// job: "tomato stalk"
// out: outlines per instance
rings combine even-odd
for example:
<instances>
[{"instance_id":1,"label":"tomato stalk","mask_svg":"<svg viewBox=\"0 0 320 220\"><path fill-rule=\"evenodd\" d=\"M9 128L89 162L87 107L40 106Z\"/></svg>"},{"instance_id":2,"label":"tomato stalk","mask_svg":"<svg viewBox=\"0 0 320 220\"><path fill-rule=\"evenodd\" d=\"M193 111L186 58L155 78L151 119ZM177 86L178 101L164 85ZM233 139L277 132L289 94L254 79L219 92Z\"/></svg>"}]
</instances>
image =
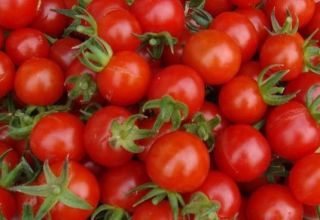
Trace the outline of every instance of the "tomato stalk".
<instances>
[{"instance_id":1,"label":"tomato stalk","mask_svg":"<svg viewBox=\"0 0 320 220\"><path fill-rule=\"evenodd\" d=\"M313 59L319 57L320 57L320 49L317 45L318 41L312 39L319 30L320 29L317 29L306 39L303 46L304 48L304 72L306 72L311 71L315 73L320 74L320 63L316 64L314 64Z\"/></svg>"},{"instance_id":2,"label":"tomato stalk","mask_svg":"<svg viewBox=\"0 0 320 220\"><path fill-rule=\"evenodd\" d=\"M186 27L192 32L197 32L201 29L208 29L212 21L212 16L208 12L204 10L205 1L203 0L192 0L190 1L186 1L185 6L185 14L187 22L186 23Z\"/></svg>"},{"instance_id":3,"label":"tomato stalk","mask_svg":"<svg viewBox=\"0 0 320 220\"><path fill-rule=\"evenodd\" d=\"M299 28L299 20L297 15L296 17L296 23L294 27L293 24L293 18L291 13L290 10L287 10L286 13L287 15L284 24L281 26L278 21L275 14L275 9L273 9L271 15L271 22L273 30L273 31L268 30L269 34L271 35L286 34L293 35L297 33Z\"/></svg>"},{"instance_id":4,"label":"tomato stalk","mask_svg":"<svg viewBox=\"0 0 320 220\"><path fill-rule=\"evenodd\" d=\"M313 85L308 91L306 95L306 105L309 111L312 116L317 122L318 123L320 123L320 112L319 108L320 104L320 95L318 96L313 100L315 90L320 86L318 85Z\"/></svg>"},{"instance_id":5,"label":"tomato stalk","mask_svg":"<svg viewBox=\"0 0 320 220\"><path fill-rule=\"evenodd\" d=\"M103 218L105 220L130 220L130 216L129 213L124 210L124 209L108 205L100 205L102 206L98 207L92 215L91 218L91 220L99 219Z\"/></svg>"},{"instance_id":6,"label":"tomato stalk","mask_svg":"<svg viewBox=\"0 0 320 220\"><path fill-rule=\"evenodd\" d=\"M69 91L68 96L70 99L74 100L78 98L78 97L82 97L83 102L87 103L88 102L90 101L92 97L97 91L97 85L95 81L90 74L86 73L78 76L72 76L68 78L67 77L66 83L74 84L73 85L74 87Z\"/></svg>"},{"instance_id":7,"label":"tomato stalk","mask_svg":"<svg viewBox=\"0 0 320 220\"><path fill-rule=\"evenodd\" d=\"M289 172L286 167L286 165L291 165L290 162L281 158L276 158L276 159L272 161L270 165L265 174L266 177L268 182L271 183L276 183L277 179L275 178L280 177L281 177L285 178L289 176Z\"/></svg>"}]
</instances>

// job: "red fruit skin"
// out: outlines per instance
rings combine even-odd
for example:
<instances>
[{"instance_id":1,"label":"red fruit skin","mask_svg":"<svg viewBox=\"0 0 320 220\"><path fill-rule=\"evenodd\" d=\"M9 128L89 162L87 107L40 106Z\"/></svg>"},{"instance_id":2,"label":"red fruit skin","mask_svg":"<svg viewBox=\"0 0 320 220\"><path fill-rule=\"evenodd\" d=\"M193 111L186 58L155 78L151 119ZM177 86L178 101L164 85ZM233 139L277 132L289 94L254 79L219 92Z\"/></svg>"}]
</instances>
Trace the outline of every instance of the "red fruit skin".
<instances>
[{"instance_id":1,"label":"red fruit skin","mask_svg":"<svg viewBox=\"0 0 320 220\"><path fill-rule=\"evenodd\" d=\"M12 90L14 83L15 72L15 68L13 63L9 56L5 53L1 51L0 52L0 98L2 98L4 97Z\"/></svg>"},{"instance_id":2,"label":"red fruit skin","mask_svg":"<svg viewBox=\"0 0 320 220\"><path fill-rule=\"evenodd\" d=\"M17 213L16 212L17 208L16 207L16 201L14 195L10 192L5 189L0 187L0 213L2 213L3 214L5 218L9 220L14 219L14 217Z\"/></svg>"},{"instance_id":3,"label":"red fruit skin","mask_svg":"<svg viewBox=\"0 0 320 220\"><path fill-rule=\"evenodd\" d=\"M211 14L212 16L216 16L221 13L227 11L231 11L233 7L233 5L230 0L207 0L205 3L205 10Z\"/></svg>"},{"instance_id":4,"label":"red fruit skin","mask_svg":"<svg viewBox=\"0 0 320 220\"><path fill-rule=\"evenodd\" d=\"M319 0L316 4L315 9L315 11L311 20L305 27L303 30L304 33L308 36L312 34L315 30L320 29L320 3ZM315 34L314 39L320 40L320 33L319 31Z\"/></svg>"}]
</instances>

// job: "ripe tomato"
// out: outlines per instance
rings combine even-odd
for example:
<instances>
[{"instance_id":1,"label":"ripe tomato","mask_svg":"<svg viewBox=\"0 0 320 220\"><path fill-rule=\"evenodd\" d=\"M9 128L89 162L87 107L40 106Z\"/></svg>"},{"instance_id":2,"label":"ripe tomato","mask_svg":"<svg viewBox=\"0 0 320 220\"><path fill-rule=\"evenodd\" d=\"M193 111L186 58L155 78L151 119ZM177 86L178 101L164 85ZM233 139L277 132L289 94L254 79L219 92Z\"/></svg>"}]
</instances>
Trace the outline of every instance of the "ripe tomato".
<instances>
[{"instance_id":1,"label":"ripe tomato","mask_svg":"<svg viewBox=\"0 0 320 220\"><path fill-rule=\"evenodd\" d=\"M315 7L315 11L313 16L310 22L306 25L304 29L303 29L306 35L308 35L312 34L315 30L320 29L320 2L317 2ZM315 36L314 39L320 40L320 32L318 31Z\"/></svg>"},{"instance_id":2,"label":"ripe tomato","mask_svg":"<svg viewBox=\"0 0 320 220\"><path fill-rule=\"evenodd\" d=\"M62 71L58 65L52 61L44 58L31 58L22 64L17 71L14 83L14 87L16 95L20 100L26 104L33 105L49 105L54 103L62 96L64 88L64 77Z\"/></svg>"},{"instance_id":3,"label":"ripe tomato","mask_svg":"<svg viewBox=\"0 0 320 220\"><path fill-rule=\"evenodd\" d=\"M208 198L215 202L218 202L221 206L218 212L218 216L223 219L226 218L231 218L235 216L239 212L241 203L241 196L238 187L234 181L230 177L223 173L218 171L210 171L206 179L202 185L196 190L202 192L208 196Z\"/></svg>"},{"instance_id":4,"label":"ripe tomato","mask_svg":"<svg viewBox=\"0 0 320 220\"><path fill-rule=\"evenodd\" d=\"M94 18L98 23L99 21L99 20L105 16L110 12L114 10L124 9L125 10L129 10L128 4L127 4L125 0L92 0L88 5L86 9Z\"/></svg>"},{"instance_id":5,"label":"ripe tomato","mask_svg":"<svg viewBox=\"0 0 320 220\"><path fill-rule=\"evenodd\" d=\"M134 161L130 161L124 165L113 168L105 172L102 176L100 181L101 197L101 201L105 204L111 205L117 207L122 208L130 212L134 211L133 204L137 202L144 194L144 192L140 191L136 193L129 194L129 191L140 185L147 183L149 179L144 166L143 162Z\"/></svg>"},{"instance_id":6,"label":"ripe tomato","mask_svg":"<svg viewBox=\"0 0 320 220\"><path fill-rule=\"evenodd\" d=\"M15 29L24 27L30 24L36 16L38 4L38 0L1 0L0 5L0 26L1 26L8 29Z\"/></svg>"},{"instance_id":7,"label":"ripe tomato","mask_svg":"<svg viewBox=\"0 0 320 220\"><path fill-rule=\"evenodd\" d=\"M3 29L0 27L0 49L2 49L4 44L5 38Z\"/></svg>"},{"instance_id":8,"label":"ripe tomato","mask_svg":"<svg viewBox=\"0 0 320 220\"><path fill-rule=\"evenodd\" d=\"M183 56L184 63L194 68L201 76L207 84L216 85L222 84L228 81L234 77L238 71L240 67L241 61L241 52L240 48L236 44L228 35L222 32L214 30L208 30L206 31L202 31L191 36L186 45Z\"/></svg>"},{"instance_id":9,"label":"ripe tomato","mask_svg":"<svg viewBox=\"0 0 320 220\"><path fill-rule=\"evenodd\" d=\"M237 216L237 220L247 220L246 215L247 202L247 198L242 197L240 210L238 215Z\"/></svg>"},{"instance_id":10,"label":"ripe tomato","mask_svg":"<svg viewBox=\"0 0 320 220\"><path fill-rule=\"evenodd\" d=\"M19 162L19 157L17 153L15 151L11 150L4 158L3 163L7 165L9 169L10 170L14 168ZM9 146L2 142L0 142L0 156L4 153L10 149ZM1 175L1 170L0 173Z\"/></svg>"},{"instance_id":11,"label":"ripe tomato","mask_svg":"<svg viewBox=\"0 0 320 220\"><path fill-rule=\"evenodd\" d=\"M304 218L306 218L308 220L318 220L318 216L317 211L315 206L310 206L304 205Z\"/></svg>"},{"instance_id":12,"label":"ripe tomato","mask_svg":"<svg viewBox=\"0 0 320 220\"><path fill-rule=\"evenodd\" d=\"M200 109L204 101L204 95L205 86L203 81L196 71L189 67L184 65L172 65L168 67L155 74L151 82L148 93L148 98L149 100L162 98L163 96L168 95L172 96L176 100L182 102L188 106L189 112L189 118Z\"/></svg>"},{"instance_id":13,"label":"ripe tomato","mask_svg":"<svg viewBox=\"0 0 320 220\"><path fill-rule=\"evenodd\" d=\"M48 57L50 48L49 44L46 38L43 33L35 29L27 28L18 29L10 33L10 34L6 41L6 52L12 60L16 65L21 65L23 62L32 57L39 57L44 58Z\"/></svg>"},{"instance_id":14,"label":"ripe tomato","mask_svg":"<svg viewBox=\"0 0 320 220\"><path fill-rule=\"evenodd\" d=\"M208 12L213 16L215 16L221 13L227 11L231 11L233 7L233 6L230 0L208 0L204 2L206 3L205 4L204 9Z\"/></svg>"},{"instance_id":15,"label":"ripe tomato","mask_svg":"<svg viewBox=\"0 0 320 220\"><path fill-rule=\"evenodd\" d=\"M9 220L14 219L14 217L16 214L16 201L13 195L8 191L0 187L0 212L5 218Z\"/></svg>"},{"instance_id":16,"label":"ripe tomato","mask_svg":"<svg viewBox=\"0 0 320 220\"><path fill-rule=\"evenodd\" d=\"M184 9L180 1L178 0L155 0L151 1L147 0L135 0L131 8L132 13L136 16L142 28L143 32L153 32L157 33L162 32L168 32L174 37L179 37L183 31L185 22Z\"/></svg>"},{"instance_id":17,"label":"ripe tomato","mask_svg":"<svg viewBox=\"0 0 320 220\"><path fill-rule=\"evenodd\" d=\"M64 0L65 5L67 9L71 9L73 6L78 4L78 1L76 0Z\"/></svg>"},{"instance_id":18,"label":"ripe tomato","mask_svg":"<svg viewBox=\"0 0 320 220\"><path fill-rule=\"evenodd\" d=\"M289 185L291 190L298 200L304 204L311 205L315 206L320 204L320 154L312 154L305 157L297 162L292 169L289 176Z\"/></svg>"},{"instance_id":19,"label":"ripe tomato","mask_svg":"<svg viewBox=\"0 0 320 220\"><path fill-rule=\"evenodd\" d=\"M151 76L151 72L148 63L140 56L136 53L131 51L123 51L114 55L105 69L97 75L97 82L100 93L104 98L113 104L125 106L136 103L142 99L146 94L149 84Z\"/></svg>"},{"instance_id":20,"label":"ripe tomato","mask_svg":"<svg viewBox=\"0 0 320 220\"><path fill-rule=\"evenodd\" d=\"M168 201L163 201L161 202L157 205L152 204L152 202L148 201L138 206L135 210L132 217L132 220L144 220L148 219L165 220L174 220L171 207ZM179 220L183 220L181 216L179 216Z\"/></svg>"},{"instance_id":21,"label":"ripe tomato","mask_svg":"<svg viewBox=\"0 0 320 220\"><path fill-rule=\"evenodd\" d=\"M200 186L205 180L209 172L210 162L208 151L204 143L195 135L181 131L174 131L176 132L169 133L157 139L150 149L146 162L147 171L152 181L161 187L171 191L184 192L192 192Z\"/></svg>"},{"instance_id":22,"label":"ripe tomato","mask_svg":"<svg viewBox=\"0 0 320 220\"><path fill-rule=\"evenodd\" d=\"M240 47L242 56L242 62L250 60L256 52L258 47L258 34L254 26L247 17L241 14L234 12L225 12L218 15L213 21L210 26L210 29L218 30L224 32L232 38L236 43Z\"/></svg>"},{"instance_id":23,"label":"ripe tomato","mask_svg":"<svg viewBox=\"0 0 320 220\"><path fill-rule=\"evenodd\" d=\"M238 75L243 75L248 76L257 81L257 79L262 70L262 69L259 62L255 61L248 61L250 62L243 63L238 73Z\"/></svg>"},{"instance_id":24,"label":"ripe tomato","mask_svg":"<svg viewBox=\"0 0 320 220\"><path fill-rule=\"evenodd\" d=\"M84 126L79 118L69 113L53 113L42 118L36 125L33 129L31 133L30 140L30 146L32 151L37 158L42 161L48 160L53 161L58 161L62 160L68 156L71 160L80 161L84 156L85 152L83 144L83 138Z\"/></svg>"},{"instance_id":25,"label":"ripe tomato","mask_svg":"<svg viewBox=\"0 0 320 220\"><path fill-rule=\"evenodd\" d=\"M260 0L230 0L231 2L232 3L237 6L241 8L252 7L253 7L259 3L260 3Z\"/></svg>"},{"instance_id":26,"label":"ripe tomato","mask_svg":"<svg viewBox=\"0 0 320 220\"><path fill-rule=\"evenodd\" d=\"M303 219L303 211L302 204L297 201L292 194L288 188L284 186L273 184L274 185L269 184L261 187L251 195L248 201L247 208L247 219L250 220L280 219L287 220L299 220Z\"/></svg>"},{"instance_id":27,"label":"ripe tomato","mask_svg":"<svg viewBox=\"0 0 320 220\"><path fill-rule=\"evenodd\" d=\"M23 209L25 205L30 205L34 214L37 213L38 210L40 206L39 202L38 204L39 197L27 195L22 193L16 192L14 195L14 196L16 200L17 207L16 212L18 212L18 215L19 219L22 219ZM36 183L35 181L30 185L34 185Z\"/></svg>"},{"instance_id":28,"label":"ripe tomato","mask_svg":"<svg viewBox=\"0 0 320 220\"><path fill-rule=\"evenodd\" d=\"M1 98L7 95L9 91L13 88L15 72L15 68L14 65L9 56L6 54L0 51L0 98Z\"/></svg>"},{"instance_id":29,"label":"ripe tomato","mask_svg":"<svg viewBox=\"0 0 320 220\"><path fill-rule=\"evenodd\" d=\"M270 147L267 141L261 133L249 125L233 125L228 127L217 136L213 156L218 168L235 180L241 182L248 182L260 176L265 172L269 165L271 160L271 152Z\"/></svg>"},{"instance_id":30,"label":"ripe tomato","mask_svg":"<svg viewBox=\"0 0 320 220\"><path fill-rule=\"evenodd\" d=\"M308 111L308 110L302 103L291 101L287 103L277 107L273 109L267 119L266 126L266 133L271 147L273 151L282 157L289 160L296 160L314 152L318 148L320 141L319 126Z\"/></svg>"}]
</instances>

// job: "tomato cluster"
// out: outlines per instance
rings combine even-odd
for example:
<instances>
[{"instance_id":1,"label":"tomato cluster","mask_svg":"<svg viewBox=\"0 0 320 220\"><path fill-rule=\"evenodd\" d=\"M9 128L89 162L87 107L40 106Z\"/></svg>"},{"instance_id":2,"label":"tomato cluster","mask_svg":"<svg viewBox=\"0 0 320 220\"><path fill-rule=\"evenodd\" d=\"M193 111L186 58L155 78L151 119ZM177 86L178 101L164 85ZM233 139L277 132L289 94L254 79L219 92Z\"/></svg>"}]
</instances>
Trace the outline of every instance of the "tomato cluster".
<instances>
[{"instance_id":1,"label":"tomato cluster","mask_svg":"<svg viewBox=\"0 0 320 220\"><path fill-rule=\"evenodd\" d=\"M205 220L320 220L320 1L316 0L0 0L0 220L40 220L44 219L61 220L180 220L184 219Z\"/></svg>"}]
</instances>

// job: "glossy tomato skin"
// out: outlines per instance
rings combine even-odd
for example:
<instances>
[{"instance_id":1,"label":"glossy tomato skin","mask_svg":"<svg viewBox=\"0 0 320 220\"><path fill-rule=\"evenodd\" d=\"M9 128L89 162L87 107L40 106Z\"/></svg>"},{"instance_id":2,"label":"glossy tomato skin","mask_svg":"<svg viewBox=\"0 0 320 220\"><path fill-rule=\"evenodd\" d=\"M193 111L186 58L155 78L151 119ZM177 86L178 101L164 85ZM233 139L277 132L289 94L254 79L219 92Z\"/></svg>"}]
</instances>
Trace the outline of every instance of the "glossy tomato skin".
<instances>
[{"instance_id":1,"label":"glossy tomato skin","mask_svg":"<svg viewBox=\"0 0 320 220\"><path fill-rule=\"evenodd\" d=\"M128 11L121 9L117 9L119 10L114 10L110 12L100 19L97 24L98 26L98 35L109 44L112 48L114 52L117 52L125 50L130 50L134 51L138 48L140 44L140 40L132 33L141 35L142 31L140 25L136 18Z\"/></svg>"},{"instance_id":2,"label":"glossy tomato skin","mask_svg":"<svg viewBox=\"0 0 320 220\"><path fill-rule=\"evenodd\" d=\"M49 55L50 59L54 60L65 72L71 64L76 58L76 53L77 51L73 48L76 46L82 43L81 42L81 41L75 38L67 37L68 38L63 38L58 40L51 45Z\"/></svg>"},{"instance_id":3,"label":"glossy tomato skin","mask_svg":"<svg viewBox=\"0 0 320 220\"><path fill-rule=\"evenodd\" d=\"M58 203L50 210L51 218L53 220L70 219L85 220L91 215L98 204L100 195L99 185L97 180L95 176L88 170L80 164L70 160L68 169L69 179L68 189L79 197L84 200L94 208L90 210L84 210L72 208L61 203ZM54 175L58 176L61 172L63 165L63 161L49 165ZM46 183L45 178L43 173L41 173L37 180L37 184L42 185ZM39 198L38 203L41 204L43 200L42 198Z\"/></svg>"},{"instance_id":4,"label":"glossy tomato skin","mask_svg":"<svg viewBox=\"0 0 320 220\"><path fill-rule=\"evenodd\" d=\"M160 202L158 205L151 204L153 203L149 201L146 202L138 206L134 212L132 218L132 220L143 220L148 219L167 220L172 220L174 219L171 208L169 202L165 201Z\"/></svg>"},{"instance_id":5,"label":"glossy tomato skin","mask_svg":"<svg viewBox=\"0 0 320 220\"><path fill-rule=\"evenodd\" d=\"M207 0L205 3L205 7L204 7L207 12L208 12L213 16L215 16L223 12L227 11L231 11L233 7L233 5L230 0Z\"/></svg>"},{"instance_id":6,"label":"glossy tomato skin","mask_svg":"<svg viewBox=\"0 0 320 220\"><path fill-rule=\"evenodd\" d=\"M72 160L79 161L84 157L85 151L83 144L83 140L84 126L80 119L73 115L69 113L53 113L42 118L36 125L33 129L31 133L30 142L30 146L32 151L36 157L42 161L48 160L53 161L59 161L63 160L68 156Z\"/></svg>"},{"instance_id":7,"label":"glossy tomato skin","mask_svg":"<svg viewBox=\"0 0 320 220\"><path fill-rule=\"evenodd\" d=\"M179 0L156 0L152 1L146 0L136 0L131 7L131 11L136 17L141 25L143 32L153 32L158 33L166 31L170 33L174 37L179 37L184 29L184 25L185 19L183 6Z\"/></svg>"},{"instance_id":8,"label":"glossy tomato skin","mask_svg":"<svg viewBox=\"0 0 320 220\"><path fill-rule=\"evenodd\" d=\"M224 84L219 94L219 105L224 115L231 121L236 123L240 123L251 124L256 122L260 120L265 114L267 110L267 105L264 101L260 93L260 91L256 81L248 76L237 76L230 81Z\"/></svg>"},{"instance_id":9,"label":"glossy tomato skin","mask_svg":"<svg viewBox=\"0 0 320 220\"><path fill-rule=\"evenodd\" d=\"M266 134L269 141L271 147L273 151L282 157L289 160L296 160L314 152L318 148L320 139L319 132L319 126L310 114L307 109L302 103L291 101L287 103L277 107L273 109L267 119L266 126Z\"/></svg>"},{"instance_id":10,"label":"glossy tomato skin","mask_svg":"<svg viewBox=\"0 0 320 220\"><path fill-rule=\"evenodd\" d=\"M13 194L3 188L0 187L0 212L5 218L10 220L13 219L16 214L16 201Z\"/></svg>"},{"instance_id":11,"label":"glossy tomato skin","mask_svg":"<svg viewBox=\"0 0 320 220\"><path fill-rule=\"evenodd\" d=\"M42 0L40 4L40 7L36 17L33 21L32 23L32 27L37 29L53 37L59 37L67 26L69 22L69 19L65 16L54 11L52 10L65 9L66 7L64 0Z\"/></svg>"},{"instance_id":12,"label":"glossy tomato skin","mask_svg":"<svg viewBox=\"0 0 320 220\"><path fill-rule=\"evenodd\" d=\"M154 75L149 88L148 95L148 100L159 99L166 95L170 95L172 97L176 100L182 102L188 106L189 112L190 117L200 109L204 101L204 95L205 86L203 81L196 71L189 67L185 65L171 65L158 73Z\"/></svg>"},{"instance_id":13,"label":"glossy tomato skin","mask_svg":"<svg viewBox=\"0 0 320 220\"><path fill-rule=\"evenodd\" d=\"M303 213L302 204L296 200L288 188L288 187L280 185L274 184L268 184L263 186L253 193L250 197L247 206L247 220L261 220L270 219L293 220L299 220L303 219Z\"/></svg>"},{"instance_id":14,"label":"glossy tomato skin","mask_svg":"<svg viewBox=\"0 0 320 220\"><path fill-rule=\"evenodd\" d=\"M217 136L214 150L213 157L219 169L234 179L239 182L248 182L260 176L265 172L269 165L271 160L271 152L269 144L262 134L251 126L238 124L227 127L226 129Z\"/></svg>"},{"instance_id":15,"label":"glossy tomato skin","mask_svg":"<svg viewBox=\"0 0 320 220\"><path fill-rule=\"evenodd\" d=\"M237 185L230 177L223 173L218 171L210 171L205 181L196 191L200 191L207 195L210 200L220 203L221 206L218 212L218 216L223 219L226 218L231 218L235 216L239 212L241 203L241 195Z\"/></svg>"},{"instance_id":16,"label":"glossy tomato skin","mask_svg":"<svg viewBox=\"0 0 320 220\"><path fill-rule=\"evenodd\" d=\"M108 13L113 11L114 10L124 9L125 10L129 10L129 7L125 0L92 0L88 6L86 8L89 13L94 17L97 22L99 22L99 20L108 14Z\"/></svg>"},{"instance_id":17,"label":"glossy tomato skin","mask_svg":"<svg viewBox=\"0 0 320 220\"><path fill-rule=\"evenodd\" d=\"M0 51L0 98L1 98L7 95L9 91L13 88L15 73L15 68L13 63L9 56L3 52Z\"/></svg>"},{"instance_id":18,"label":"glossy tomato skin","mask_svg":"<svg viewBox=\"0 0 320 220\"><path fill-rule=\"evenodd\" d=\"M237 6L241 8L253 7L259 3L260 3L260 0L230 0L231 2L232 3Z\"/></svg>"},{"instance_id":19,"label":"glossy tomato skin","mask_svg":"<svg viewBox=\"0 0 320 220\"><path fill-rule=\"evenodd\" d=\"M257 79L262 70L262 69L259 62L255 61L248 61L250 62L243 63L238 73L238 75L243 75L248 76L257 81Z\"/></svg>"},{"instance_id":20,"label":"glossy tomato skin","mask_svg":"<svg viewBox=\"0 0 320 220\"><path fill-rule=\"evenodd\" d=\"M307 24L303 30L306 35L309 35L313 33L316 29L320 29L320 2L317 2L315 7L315 11L313 16L309 23ZM320 40L320 32L318 31L314 37L314 39Z\"/></svg>"},{"instance_id":21,"label":"glossy tomato skin","mask_svg":"<svg viewBox=\"0 0 320 220\"><path fill-rule=\"evenodd\" d=\"M118 167L112 168L104 173L100 179L101 199L102 203L122 208L130 212L134 211L133 204L136 203L144 194L143 190L137 193L133 193L129 194L129 191L140 185L147 183L149 179L144 165L142 162L134 161L130 161L123 165Z\"/></svg>"},{"instance_id":22,"label":"glossy tomato skin","mask_svg":"<svg viewBox=\"0 0 320 220\"><path fill-rule=\"evenodd\" d=\"M118 120L121 122L125 120L130 116L130 112L124 108L113 106L109 106L101 109L92 115L92 116L88 121L85 128L84 139L84 143L87 153L91 159L97 163L106 167L114 167L119 166L128 162L132 158L132 154L121 147L119 148L113 148L109 143L109 139L111 135L110 127L113 120Z\"/></svg>"},{"instance_id":23,"label":"glossy tomato skin","mask_svg":"<svg viewBox=\"0 0 320 220\"><path fill-rule=\"evenodd\" d=\"M147 171L153 182L168 190L179 192L192 192L200 186L205 180L209 172L210 162L208 151L203 142L195 135L182 131L174 131L176 132L169 133L159 138L152 146L147 157L146 163Z\"/></svg>"},{"instance_id":24,"label":"glossy tomato skin","mask_svg":"<svg viewBox=\"0 0 320 220\"><path fill-rule=\"evenodd\" d=\"M3 29L0 27L0 49L2 49L4 44L5 38Z\"/></svg>"},{"instance_id":25,"label":"glossy tomato skin","mask_svg":"<svg viewBox=\"0 0 320 220\"><path fill-rule=\"evenodd\" d=\"M234 77L238 71L240 67L241 61L241 51L239 47L228 35L222 32L214 30L206 30L195 34L188 40L184 50L183 59L184 63L190 66L196 70L207 84L214 85L219 85L224 83L228 81Z\"/></svg>"},{"instance_id":26,"label":"glossy tomato skin","mask_svg":"<svg viewBox=\"0 0 320 220\"><path fill-rule=\"evenodd\" d=\"M22 1L18 0L2 0L0 3L0 26L1 26L8 29L16 29L24 27L30 24L36 16L38 3L38 0L26 0Z\"/></svg>"},{"instance_id":27,"label":"glossy tomato skin","mask_svg":"<svg viewBox=\"0 0 320 220\"><path fill-rule=\"evenodd\" d=\"M114 55L105 69L97 75L97 84L101 95L107 100L113 104L123 106L125 106L136 103L142 99L146 95L147 91L150 81L151 77L151 73L150 68L147 62L140 56L136 53L131 51L123 51Z\"/></svg>"},{"instance_id":28,"label":"glossy tomato skin","mask_svg":"<svg viewBox=\"0 0 320 220\"><path fill-rule=\"evenodd\" d=\"M218 15L213 21L210 26L210 29L218 30L224 32L232 38L236 43L240 47L242 56L242 62L245 62L251 59L256 52L258 47L258 34L254 26L249 19L245 16L241 14L234 12L225 12Z\"/></svg>"},{"instance_id":29,"label":"glossy tomato skin","mask_svg":"<svg viewBox=\"0 0 320 220\"><path fill-rule=\"evenodd\" d=\"M12 32L10 34L6 41L6 52L12 60L16 65L21 65L23 62L32 57L47 58L49 54L50 47L48 42L43 33L35 29L29 28L22 28L24 29L19 29Z\"/></svg>"},{"instance_id":30,"label":"glossy tomato skin","mask_svg":"<svg viewBox=\"0 0 320 220\"><path fill-rule=\"evenodd\" d=\"M295 164L290 172L289 179L289 185L291 190L297 199L301 202L305 204L314 206L319 205L320 201L320 154L312 154L305 157L300 160Z\"/></svg>"},{"instance_id":31,"label":"glossy tomato skin","mask_svg":"<svg viewBox=\"0 0 320 220\"><path fill-rule=\"evenodd\" d=\"M31 58L22 64L17 71L14 83L14 89L17 96L23 103L31 105L49 105L54 103L62 96L64 88L64 77L61 68L54 62L48 59L42 58Z\"/></svg>"},{"instance_id":32,"label":"glossy tomato skin","mask_svg":"<svg viewBox=\"0 0 320 220\"><path fill-rule=\"evenodd\" d=\"M282 80L287 81L291 80L297 77L302 72L303 62L303 52L302 45L299 39L292 35L281 35L277 35L269 37L264 43L260 51L260 63L262 68L266 67L272 64L280 64L284 66L273 68L275 70L289 70L289 73L284 76Z\"/></svg>"},{"instance_id":33,"label":"glossy tomato skin","mask_svg":"<svg viewBox=\"0 0 320 220\"><path fill-rule=\"evenodd\" d=\"M19 157L17 153L11 148L11 150L4 158L3 163L7 165L10 171L11 170L19 163ZM2 142L0 142L0 156L10 149L10 147L4 143Z\"/></svg>"}]
</instances>

